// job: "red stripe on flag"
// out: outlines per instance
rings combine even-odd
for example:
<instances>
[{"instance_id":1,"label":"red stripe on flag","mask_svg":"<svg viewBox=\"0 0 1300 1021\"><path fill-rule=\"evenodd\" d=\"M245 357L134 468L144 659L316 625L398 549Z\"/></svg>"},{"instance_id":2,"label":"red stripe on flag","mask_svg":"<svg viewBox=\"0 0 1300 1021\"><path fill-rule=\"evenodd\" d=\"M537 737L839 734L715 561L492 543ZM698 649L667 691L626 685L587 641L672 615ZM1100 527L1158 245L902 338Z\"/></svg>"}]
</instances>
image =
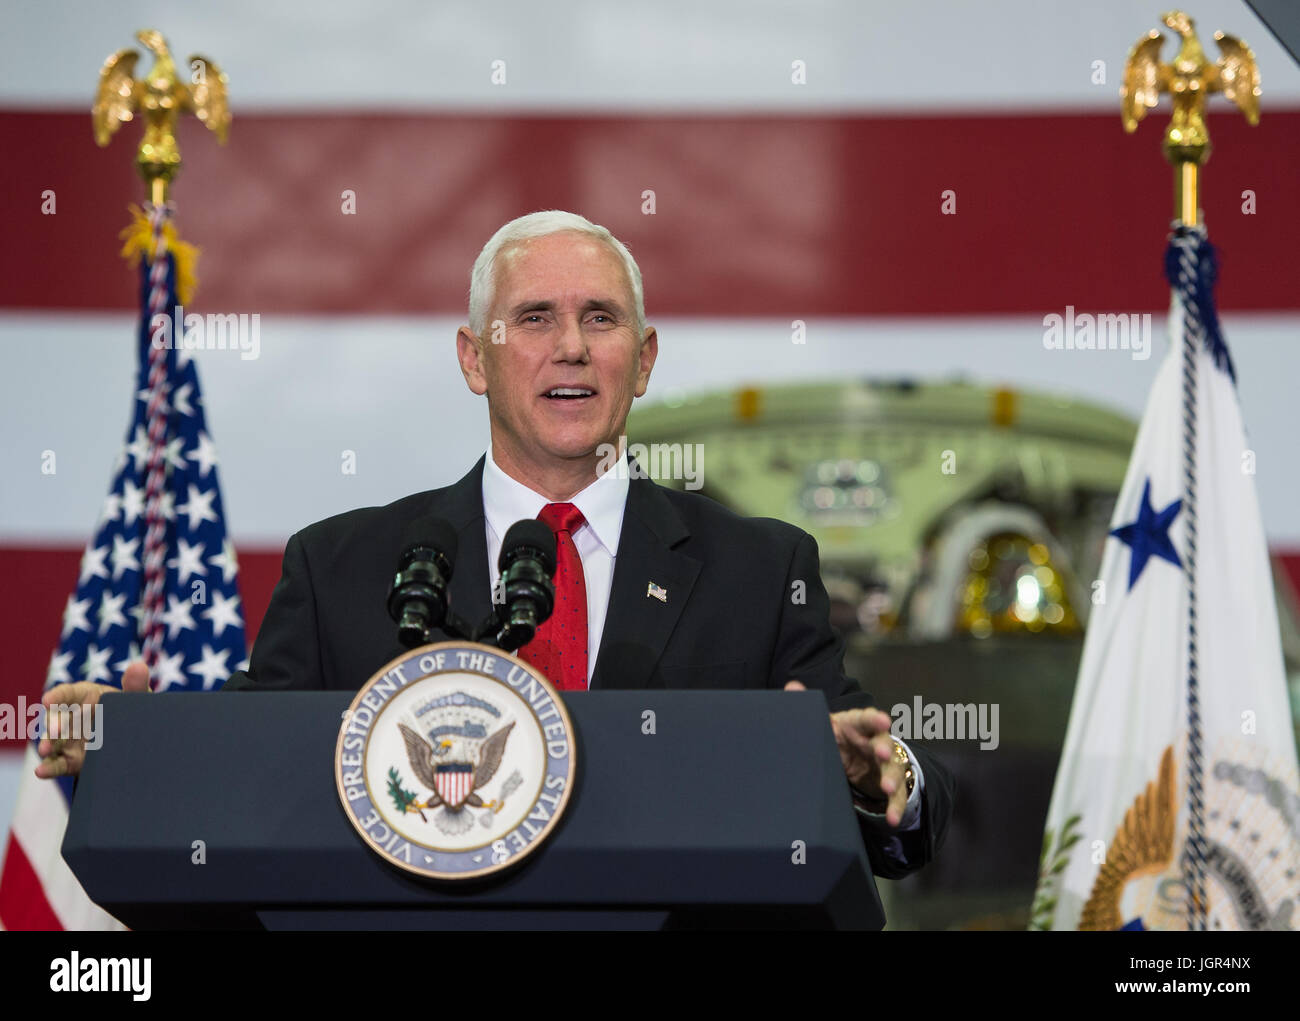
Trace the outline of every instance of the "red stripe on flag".
<instances>
[{"instance_id":1,"label":"red stripe on flag","mask_svg":"<svg viewBox=\"0 0 1300 1021\"><path fill-rule=\"evenodd\" d=\"M1275 554L1283 568L1285 575L1288 579L1291 586L1291 600L1295 603L1300 603L1300 550Z\"/></svg>"},{"instance_id":2,"label":"red stripe on flag","mask_svg":"<svg viewBox=\"0 0 1300 1021\"><path fill-rule=\"evenodd\" d=\"M174 189L181 235L206 249L199 270L203 308L231 313L464 314L470 264L486 240L505 221L537 209L569 208L609 227L628 244L644 271L648 315L809 317L997 314L1060 311L1068 304L1087 311L1164 312L1170 295L1158 267L1171 214L1171 172L1159 153L1164 114L1126 136L1114 114L932 115L493 116L484 114L237 114L228 146L219 148L193 117L181 121L180 142L187 161ZM142 194L130 160L140 129L131 123L106 150L93 145L88 112L0 111L0 152L40 151L43 159L11 161L8 186L0 192L0 219L19 242L0 251L0 308L136 310L137 281L116 253L127 201ZM1300 201L1293 170L1300 161L1300 110L1266 108L1255 129L1229 109L1213 120L1215 152L1203 176L1202 204L1224 264L1217 300L1224 311L1300 309L1291 269ZM646 189L655 192L655 215L641 213ZM41 212L47 192L57 201L56 216ZM954 193L955 215L942 211L947 191ZM344 213L345 191L355 198L355 215ZM1250 191L1259 215L1244 209Z\"/></svg>"},{"instance_id":3,"label":"red stripe on flag","mask_svg":"<svg viewBox=\"0 0 1300 1021\"><path fill-rule=\"evenodd\" d=\"M0 925L11 931L63 931L63 926L46 899L41 882L17 839L10 832L4 864L3 873L0 877Z\"/></svg>"}]
</instances>

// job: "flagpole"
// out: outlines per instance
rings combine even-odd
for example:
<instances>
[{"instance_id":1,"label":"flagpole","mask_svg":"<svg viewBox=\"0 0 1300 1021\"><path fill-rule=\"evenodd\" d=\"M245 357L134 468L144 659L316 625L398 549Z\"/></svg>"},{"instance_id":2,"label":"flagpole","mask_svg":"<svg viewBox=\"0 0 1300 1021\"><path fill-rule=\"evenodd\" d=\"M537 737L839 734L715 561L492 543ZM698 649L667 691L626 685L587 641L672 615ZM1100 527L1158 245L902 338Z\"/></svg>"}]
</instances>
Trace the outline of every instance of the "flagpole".
<instances>
[{"instance_id":1,"label":"flagpole","mask_svg":"<svg viewBox=\"0 0 1300 1021\"><path fill-rule=\"evenodd\" d=\"M1200 159L1187 159L1175 161L1175 218L1185 224L1192 226L1200 225L1199 196L1198 192Z\"/></svg>"}]
</instances>

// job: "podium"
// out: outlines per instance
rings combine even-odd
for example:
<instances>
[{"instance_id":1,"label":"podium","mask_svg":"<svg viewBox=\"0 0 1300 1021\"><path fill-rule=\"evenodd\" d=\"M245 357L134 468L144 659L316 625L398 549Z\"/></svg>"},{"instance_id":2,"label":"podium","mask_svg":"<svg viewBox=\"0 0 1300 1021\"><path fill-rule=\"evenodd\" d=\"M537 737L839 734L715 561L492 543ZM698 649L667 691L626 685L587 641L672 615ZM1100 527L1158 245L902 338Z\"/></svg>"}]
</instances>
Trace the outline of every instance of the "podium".
<instances>
[{"instance_id":1,"label":"podium","mask_svg":"<svg viewBox=\"0 0 1300 1021\"><path fill-rule=\"evenodd\" d=\"M577 738L577 782L556 833L515 869L473 882L422 881L373 856L347 820L336 791L332 760L342 716L355 693L343 691L117 694L102 699L102 746L86 755L61 852L91 899L135 929L253 928L306 930L629 929L739 927L880 929L885 920L820 692L659 690L564 693Z\"/></svg>"}]
</instances>

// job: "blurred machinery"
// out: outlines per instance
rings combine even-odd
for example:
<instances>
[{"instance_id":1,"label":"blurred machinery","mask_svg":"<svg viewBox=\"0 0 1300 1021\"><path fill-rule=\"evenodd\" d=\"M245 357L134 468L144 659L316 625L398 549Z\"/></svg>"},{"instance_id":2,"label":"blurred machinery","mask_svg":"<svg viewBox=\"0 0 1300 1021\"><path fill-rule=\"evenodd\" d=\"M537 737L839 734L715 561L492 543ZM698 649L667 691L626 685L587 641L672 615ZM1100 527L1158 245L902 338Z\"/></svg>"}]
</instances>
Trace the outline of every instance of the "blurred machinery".
<instances>
[{"instance_id":1,"label":"blurred machinery","mask_svg":"<svg viewBox=\"0 0 1300 1021\"><path fill-rule=\"evenodd\" d=\"M1137 429L1134 421L1091 403L963 383L843 382L677 395L633 411L627 428L632 449L662 485L697 490L745 515L778 517L804 528L817 539L834 625L847 641L846 668L885 710L983 705L997 728L995 747L975 733L928 742L957 775L960 796L943 853L933 865L905 881L881 884L893 928L1024 928L1036 879L1043 826L1068 717L1095 577ZM1300 648L1291 593L1279 576L1282 628L1293 695L1300 691Z\"/></svg>"}]
</instances>

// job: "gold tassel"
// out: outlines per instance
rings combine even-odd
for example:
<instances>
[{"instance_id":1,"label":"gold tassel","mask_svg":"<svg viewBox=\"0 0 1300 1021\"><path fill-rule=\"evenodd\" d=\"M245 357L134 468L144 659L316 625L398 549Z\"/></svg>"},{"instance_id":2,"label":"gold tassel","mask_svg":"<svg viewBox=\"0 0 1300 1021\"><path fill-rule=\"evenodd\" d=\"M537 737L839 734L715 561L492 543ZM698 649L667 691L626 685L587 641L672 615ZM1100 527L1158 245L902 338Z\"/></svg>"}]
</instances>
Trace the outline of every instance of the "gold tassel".
<instances>
[{"instance_id":1,"label":"gold tassel","mask_svg":"<svg viewBox=\"0 0 1300 1021\"><path fill-rule=\"evenodd\" d=\"M163 236L166 249L174 256L177 299L180 304L188 304L197 287L196 268L199 252L197 246L180 240L173 223L169 220L163 225ZM153 232L149 219L140 207L133 205L128 207L133 219L131 224L120 232L119 237L123 239L124 244L120 254L134 267L138 266L142 255L151 265L154 252Z\"/></svg>"}]
</instances>

